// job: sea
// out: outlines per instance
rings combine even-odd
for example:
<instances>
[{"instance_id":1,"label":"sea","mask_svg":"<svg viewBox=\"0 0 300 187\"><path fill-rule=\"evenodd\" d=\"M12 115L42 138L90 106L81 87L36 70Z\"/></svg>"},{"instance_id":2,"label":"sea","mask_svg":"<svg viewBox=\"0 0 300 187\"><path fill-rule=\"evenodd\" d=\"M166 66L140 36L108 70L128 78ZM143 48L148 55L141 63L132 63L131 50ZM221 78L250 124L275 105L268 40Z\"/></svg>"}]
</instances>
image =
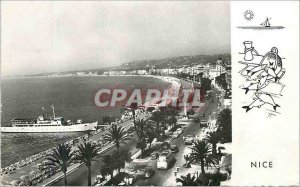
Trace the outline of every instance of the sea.
<instances>
[{"instance_id":1,"label":"sea","mask_svg":"<svg viewBox=\"0 0 300 187\"><path fill-rule=\"evenodd\" d=\"M168 88L170 84L161 80L152 77L132 76L72 76L68 77L37 77L15 78L2 78L1 83L1 99L2 105L1 122L1 126L11 126L11 120L15 118L36 118L43 114L50 116L52 112L51 104L55 107L55 116L63 116L65 120L70 120L74 121L81 119L86 122L98 121L101 122L104 116L109 116L119 118L121 117L120 107L102 108L97 107L94 101L95 94L99 89L104 88L110 89L117 88L132 89L137 88L144 89L151 88L164 89ZM5 167L20 160L48 149L56 145L77 137L83 135L85 132L75 132L71 133L1 133L1 168Z\"/></svg>"}]
</instances>

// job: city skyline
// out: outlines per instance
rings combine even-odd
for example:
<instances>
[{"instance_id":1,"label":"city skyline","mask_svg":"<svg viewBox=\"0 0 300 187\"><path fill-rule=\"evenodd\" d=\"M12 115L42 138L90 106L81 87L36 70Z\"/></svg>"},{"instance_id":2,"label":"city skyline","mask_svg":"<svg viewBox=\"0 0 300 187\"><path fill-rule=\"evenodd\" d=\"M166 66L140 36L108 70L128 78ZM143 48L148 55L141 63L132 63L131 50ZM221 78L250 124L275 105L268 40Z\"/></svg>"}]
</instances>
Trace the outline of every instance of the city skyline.
<instances>
[{"instance_id":1,"label":"city skyline","mask_svg":"<svg viewBox=\"0 0 300 187\"><path fill-rule=\"evenodd\" d=\"M153 2L83 2L2 2L2 42L1 75L22 75L99 68L117 66L130 61L165 58L171 56L183 56L188 55L226 53L230 52L230 8L228 2L163 2L159 3Z\"/></svg>"}]
</instances>

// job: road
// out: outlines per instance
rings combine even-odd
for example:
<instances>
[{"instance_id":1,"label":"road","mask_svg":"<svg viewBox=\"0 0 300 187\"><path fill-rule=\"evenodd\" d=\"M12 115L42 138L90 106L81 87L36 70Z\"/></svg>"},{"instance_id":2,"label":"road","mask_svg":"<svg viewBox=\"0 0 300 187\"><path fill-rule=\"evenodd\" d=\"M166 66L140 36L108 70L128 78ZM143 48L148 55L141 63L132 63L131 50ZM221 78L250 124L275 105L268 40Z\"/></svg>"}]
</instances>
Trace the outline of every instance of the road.
<instances>
[{"instance_id":1,"label":"road","mask_svg":"<svg viewBox=\"0 0 300 187\"><path fill-rule=\"evenodd\" d=\"M198 135L200 132L199 122L197 124L191 119L191 124L187 126L187 127L183 133L180 137L171 141L171 144L175 144L179 147L179 152L175 156L176 160L177 160L174 166L168 170L157 170L155 175L151 179L145 180L139 180L134 183L134 185L139 185L143 186L148 185L158 185L160 186L167 185L167 179L168 179L174 175L173 171L176 166L182 167L185 162L183 158L187 147L184 143L182 137L190 134L191 136L195 131ZM70 186L87 186L87 169L85 165L81 165L78 169L71 173L67 177L69 187ZM217 111L217 99L213 94L213 102L207 101L206 102L201 111L206 114L204 118L207 119L209 118L209 114L212 114ZM98 161L93 163L91 168L92 172L92 185L103 164L99 158ZM123 145L123 149L128 149L132 150L135 149L136 143L136 138L132 138L127 144ZM60 180L51 184L53 186L64 186L64 181L62 177ZM105 154L111 154L115 148L106 152Z\"/></svg>"},{"instance_id":2,"label":"road","mask_svg":"<svg viewBox=\"0 0 300 187\"><path fill-rule=\"evenodd\" d=\"M148 186L152 185L157 186L173 186L175 182L175 178L174 172L176 167L182 167L185 162L184 157L186 153L190 146L184 144L183 139L182 137L188 135L193 135L193 131L197 134L201 133L201 129L199 126L199 122L197 123L193 121L195 120L191 120L191 124L186 127L188 128L185 129L183 134L178 138L171 141L171 144L174 144L178 146L179 150L179 152L175 154L176 161L173 167L167 170L156 170L156 172L151 179L141 180L136 181L133 185L136 186ZM214 112L217 112L217 97L216 99L214 94L213 97L213 102L207 101L206 101L203 112L206 114L204 118L207 120L209 117L210 112L213 116Z\"/></svg>"},{"instance_id":3,"label":"road","mask_svg":"<svg viewBox=\"0 0 300 187\"><path fill-rule=\"evenodd\" d=\"M69 174L68 174L67 178L68 182L68 185L73 186L86 186L87 184L87 169L85 165L81 165L75 170ZM103 164L101 161L101 156L108 154L111 154L117 148L112 148L105 152L105 154L101 154L97 161L93 162L92 165L91 169L92 173L92 183L96 178L96 177L99 173L100 169ZM120 146L124 148L122 149L127 149L131 150L135 149L136 141L137 138L132 138L130 141L126 142L125 146ZM62 178L58 180L49 184L52 186L64 186L64 179ZM99 139L104 134L108 132L104 130L104 132L100 134L100 133L90 138L90 140L94 141ZM132 122L131 120L126 122L122 123L122 127L126 127L133 123ZM136 119L141 119L145 118L146 114L140 114L138 118ZM62 176L62 174L60 171L60 176ZM45 181L43 184L39 184L41 185L45 184Z\"/></svg>"}]
</instances>

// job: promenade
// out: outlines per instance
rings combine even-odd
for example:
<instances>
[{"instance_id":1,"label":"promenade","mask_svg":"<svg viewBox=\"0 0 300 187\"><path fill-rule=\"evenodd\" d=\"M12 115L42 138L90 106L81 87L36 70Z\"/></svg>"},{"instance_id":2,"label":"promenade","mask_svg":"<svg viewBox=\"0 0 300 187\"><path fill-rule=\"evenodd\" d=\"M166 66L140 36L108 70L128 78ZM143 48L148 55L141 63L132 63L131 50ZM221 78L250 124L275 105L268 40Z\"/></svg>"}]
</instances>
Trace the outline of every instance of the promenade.
<instances>
[{"instance_id":1,"label":"promenade","mask_svg":"<svg viewBox=\"0 0 300 187\"><path fill-rule=\"evenodd\" d=\"M15 181L18 181L26 176L31 177L35 175L39 175L41 172L38 167L38 164L44 163L42 162L45 161L45 157L42 157L22 167L18 168L12 171L7 174L2 174L1 179L1 184L4 185L9 185ZM104 137L102 136L107 133L107 131L108 126L105 130L101 131L100 129L96 131L93 131L90 136L84 135L78 142L73 145L72 144L72 140L67 142L72 145L72 150L76 150L78 145L83 143L84 141L84 137L89 139L89 141L96 142L97 142ZM35 185L39 186L44 185L49 185L55 181L56 181L63 177L63 172L59 172L48 178L45 178ZM72 172L81 166L83 164L77 163L75 163L68 167L68 174ZM100 150L100 154L104 153L108 151L114 147L114 144L110 143L109 143ZM117 125L123 126L126 129L133 125L133 120L128 120ZM142 113L137 115L137 119L144 119L147 115L146 113Z\"/></svg>"},{"instance_id":2,"label":"promenade","mask_svg":"<svg viewBox=\"0 0 300 187\"><path fill-rule=\"evenodd\" d=\"M190 168L184 168L182 167L185 162L184 155L189 151L191 146L185 145L182 139L183 136L191 135L195 132L199 138L202 136L202 128L199 128L199 123L195 122L193 118L187 120L188 124L182 135L178 138L171 138L169 143L172 144L177 145L179 149L179 152L175 154L176 161L170 169L166 170L155 170L155 173L153 177L145 180L141 179L132 184L135 186L148 186L152 185L156 186L174 186L178 185L176 182L176 177L180 177L180 175L184 175L187 173L192 173L199 170L199 166L194 165ZM67 177L69 186L87 186L87 170L85 166L82 166L77 169L69 173ZM210 113L213 115L218 109L218 100L214 95L214 102L206 102L204 106L202 106L201 111L207 114L204 119L208 120L210 117ZM99 161L93 163L91 168L92 172L92 185L95 180L103 164L100 159ZM132 150L135 149L136 142L133 138L121 147L124 149L128 149ZM53 186L63 186L64 184L63 178L50 184ZM174 175L174 171L176 171L176 167L180 168L176 176ZM113 150L108 150L105 154L111 154ZM199 117L199 114L197 114L193 117ZM190 86L186 85L184 87L188 88ZM179 119L178 123L182 122ZM216 168L212 168L213 171Z\"/></svg>"},{"instance_id":3,"label":"promenade","mask_svg":"<svg viewBox=\"0 0 300 187\"><path fill-rule=\"evenodd\" d=\"M12 181L20 180L25 175L30 177L30 175L35 175L40 172L38 165L46 159L43 157L29 164L17 169L10 173L2 176L2 184L11 184ZM67 175L68 181L68 185L73 186L83 186L87 185L87 170L85 165L79 163L75 163L68 167ZM137 181L135 185L167 185L163 183L167 179L174 180L173 177L174 174L172 169L166 171L160 170L155 175L150 181L151 183L141 181ZM64 185L62 172L59 172L49 177L45 177L36 184L34 185L43 186L47 186L51 185L56 186L62 186ZM186 149L181 137L176 139L171 139L170 143L178 145L180 152L176 156L177 160L176 167L181 167L184 162L183 156ZM91 168L92 178L92 184L96 177L99 173L100 169L103 164L99 157L95 163L94 161ZM88 139L93 142L97 142L104 137L102 136L107 133L108 126L105 130L97 130L96 132L92 132L92 134ZM188 128L184 132L183 136L190 134L197 133L201 133L198 125L197 125L192 121L188 124ZM217 111L217 102L211 103L206 102L201 110L207 114ZM136 138L132 137L129 141L126 142L126 145L122 146L122 149L132 150L136 150ZM99 156L103 156L105 154L111 154L114 147L115 147L113 143L109 143L102 148ZM123 126L125 129L133 125L133 120L129 120L118 124L119 126ZM180 83L176 81L178 85L178 83L183 85L183 88L191 88L191 83L184 80L180 80ZM145 119L149 116L145 113L141 113L137 115L137 119ZM84 142L83 138L73 145L71 149L76 150L78 145ZM167 81L175 81L172 77ZM218 101L215 98L214 101ZM87 135L84 136L87 138ZM132 136L136 136L135 134Z\"/></svg>"}]
</instances>

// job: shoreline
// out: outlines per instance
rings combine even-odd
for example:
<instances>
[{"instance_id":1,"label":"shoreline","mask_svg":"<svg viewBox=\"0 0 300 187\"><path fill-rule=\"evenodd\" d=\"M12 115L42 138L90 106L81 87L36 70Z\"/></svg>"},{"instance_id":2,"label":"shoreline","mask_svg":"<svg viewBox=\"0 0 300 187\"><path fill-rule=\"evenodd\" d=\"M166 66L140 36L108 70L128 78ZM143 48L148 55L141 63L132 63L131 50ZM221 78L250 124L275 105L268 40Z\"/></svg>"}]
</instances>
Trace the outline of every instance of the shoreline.
<instances>
[{"instance_id":1,"label":"shoreline","mask_svg":"<svg viewBox=\"0 0 300 187\"><path fill-rule=\"evenodd\" d=\"M147 75L126 75L124 76L129 76L136 77L134 76L143 77L154 78L161 81L165 83L168 83L168 89L171 89L175 87L176 86L180 85L180 79L179 79L172 77L165 76ZM43 155L43 153L48 152L50 149L51 151L53 147L51 147L51 148L44 151L41 151L37 153L33 153L33 154L24 158L20 161L9 164L4 166L2 165L1 169L9 167L13 167L15 165L19 165L22 161L31 160L33 156L34 157L37 156L38 158L38 155ZM119 121L123 118L122 117L121 115L120 117L115 120ZM123 75L117 75L113 77L123 77ZM20 78L24 78L22 77L17 77ZM65 141L68 142L68 141L69 140ZM102 76L104 75L99 75ZM28 78L27 76L26 78ZM83 134L82 136L84 136ZM80 135L79 137L81 137Z\"/></svg>"}]
</instances>

